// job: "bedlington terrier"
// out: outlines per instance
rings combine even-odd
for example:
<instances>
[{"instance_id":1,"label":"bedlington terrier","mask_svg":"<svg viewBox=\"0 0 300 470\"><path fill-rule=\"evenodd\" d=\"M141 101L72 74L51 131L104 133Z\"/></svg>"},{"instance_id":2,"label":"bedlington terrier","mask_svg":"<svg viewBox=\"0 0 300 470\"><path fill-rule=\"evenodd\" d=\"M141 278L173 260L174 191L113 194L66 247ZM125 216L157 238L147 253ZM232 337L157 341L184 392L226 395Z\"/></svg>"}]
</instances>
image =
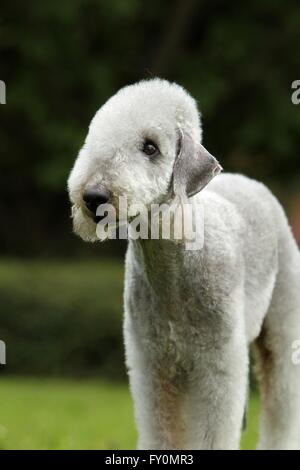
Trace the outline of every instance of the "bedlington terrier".
<instances>
[{"instance_id":1,"label":"bedlington terrier","mask_svg":"<svg viewBox=\"0 0 300 470\"><path fill-rule=\"evenodd\" d=\"M293 346L300 337L300 255L282 207L264 185L241 175L220 173L220 165L201 145L202 135L199 114L195 100L179 85L160 79L152 79L124 87L103 105L92 120L87 137L73 168L68 181L75 232L85 240L97 241L98 208L108 202L117 208L120 196L125 197L130 204L142 202L148 209L153 203L169 203L175 198L184 198L190 203L197 202L203 209L204 246L197 250L187 250L185 243L163 238L129 240L126 261L124 334L127 364L138 432L138 449L238 449L247 397L250 343L255 343L262 403L259 449L300 449L300 367L292 360Z\"/></svg>"}]
</instances>

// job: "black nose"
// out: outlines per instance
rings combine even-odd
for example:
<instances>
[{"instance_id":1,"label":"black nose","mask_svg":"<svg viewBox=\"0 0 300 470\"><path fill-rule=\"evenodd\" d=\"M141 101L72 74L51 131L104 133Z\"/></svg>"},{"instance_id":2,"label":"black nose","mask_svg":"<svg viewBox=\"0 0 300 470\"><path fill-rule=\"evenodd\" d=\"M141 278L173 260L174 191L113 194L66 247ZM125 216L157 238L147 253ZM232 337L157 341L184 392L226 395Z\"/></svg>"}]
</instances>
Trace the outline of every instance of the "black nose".
<instances>
[{"instance_id":1,"label":"black nose","mask_svg":"<svg viewBox=\"0 0 300 470\"><path fill-rule=\"evenodd\" d=\"M89 188L84 191L83 197L83 201L84 201L87 208L94 216L94 218L96 217L96 213L97 209L100 205L108 203L110 196L110 192L104 189L94 188Z\"/></svg>"}]
</instances>

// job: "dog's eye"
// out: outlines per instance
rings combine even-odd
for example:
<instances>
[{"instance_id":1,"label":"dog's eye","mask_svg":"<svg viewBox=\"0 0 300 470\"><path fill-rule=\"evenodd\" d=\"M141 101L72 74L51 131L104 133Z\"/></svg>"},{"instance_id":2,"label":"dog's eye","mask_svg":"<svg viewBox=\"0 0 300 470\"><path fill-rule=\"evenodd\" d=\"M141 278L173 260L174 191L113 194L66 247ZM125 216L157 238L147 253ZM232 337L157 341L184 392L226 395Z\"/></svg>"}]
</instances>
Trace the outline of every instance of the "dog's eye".
<instances>
[{"instance_id":1,"label":"dog's eye","mask_svg":"<svg viewBox=\"0 0 300 470\"><path fill-rule=\"evenodd\" d=\"M150 156L155 156L159 154L159 150L155 143L154 142L150 140L146 140L143 145L142 151L147 155Z\"/></svg>"}]
</instances>

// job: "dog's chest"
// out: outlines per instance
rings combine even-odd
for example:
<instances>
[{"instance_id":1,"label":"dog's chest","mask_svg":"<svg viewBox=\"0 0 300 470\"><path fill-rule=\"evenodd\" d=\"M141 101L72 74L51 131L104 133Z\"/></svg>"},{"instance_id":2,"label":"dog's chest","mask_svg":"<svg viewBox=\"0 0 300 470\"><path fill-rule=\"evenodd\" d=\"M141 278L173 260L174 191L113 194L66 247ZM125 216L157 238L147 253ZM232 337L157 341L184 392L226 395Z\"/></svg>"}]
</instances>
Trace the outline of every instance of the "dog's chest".
<instances>
[{"instance_id":1,"label":"dog's chest","mask_svg":"<svg viewBox=\"0 0 300 470\"><path fill-rule=\"evenodd\" d=\"M219 305L218 291L208 278L207 270L201 256L176 253L168 253L167 258L160 257L156 254L154 263L149 255L146 259L147 263L141 264L140 258L131 256L127 258L125 292L125 311L126 327L125 332L137 346L140 353L145 355L151 362L156 364L170 376L174 376L185 373L189 373L200 360L202 355L213 349L219 342L223 340L226 333L226 324Z\"/></svg>"},{"instance_id":2,"label":"dog's chest","mask_svg":"<svg viewBox=\"0 0 300 470\"><path fill-rule=\"evenodd\" d=\"M191 371L199 360L203 351L205 351L214 340L214 332L217 328L212 319L207 317L200 286L191 282L187 284L184 279L179 279L175 277L165 284L161 281L159 294L141 278L131 286L130 305L129 311L131 332L140 345L143 352L167 374L171 377L181 376Z\"/></svg>"}]
</instances>

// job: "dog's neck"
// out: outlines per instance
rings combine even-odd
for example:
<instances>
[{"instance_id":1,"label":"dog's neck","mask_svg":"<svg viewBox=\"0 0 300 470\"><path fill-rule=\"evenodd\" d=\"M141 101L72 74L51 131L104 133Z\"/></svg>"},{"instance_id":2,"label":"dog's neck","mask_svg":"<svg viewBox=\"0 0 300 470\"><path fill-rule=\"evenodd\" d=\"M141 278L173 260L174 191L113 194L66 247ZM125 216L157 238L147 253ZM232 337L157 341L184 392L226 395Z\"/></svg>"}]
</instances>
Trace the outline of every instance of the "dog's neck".
<instances>
[{"instance_id":1,"label":"dog's neck","mask_svg":"<svg viewBox=\"0 0 300 470\"><path fill-rule=\"evenodd\" d=\"M182 278L185 272L186 266L186 261L188 256L187 252L194 249L201 250L203 245L204 235L201 230L204 229L203 212L196 206L189 204L191 211L187 216L187 220L184 216L179 225L181 231L176 234L173 221L171 224L172 228L170 231L169 238L164 238L164 233L161 225L159 231L158 238L151 238L152 232L148 233L149 237L147 239L139 238L136 240L129 237L129 249L133 254L137 269L151 287L162 296L161 292L164 288L168 296L171 291L173 298L175 292L186 283ZM191 233L188 229L186 234L184 228L191 224L185 224L190 216L190 222L194 221L192 224L195 231L194 238L190 238ZM178 216L182 217L181 211ZM189 237L185 238L188 233Z\"/></svg>"},{"instance_id":2,"label":"dog's neck","mask_svg":"<svg viewBox=\"0 0 300 470\"><path fill-rule=\"evenodd\" d=\"M149 240L138 239L140 240L130 240L129 243L130 247L133 251L135 259L141 268L149 283L155 291L159 289L160 291L168 286L171 287L177 280L177 273L180 272L180 267L183 261L183 253L185 249L183 243L179 244L171 240L160 239L156 240L147 239Z\"/></svg>"}]
</instances>

